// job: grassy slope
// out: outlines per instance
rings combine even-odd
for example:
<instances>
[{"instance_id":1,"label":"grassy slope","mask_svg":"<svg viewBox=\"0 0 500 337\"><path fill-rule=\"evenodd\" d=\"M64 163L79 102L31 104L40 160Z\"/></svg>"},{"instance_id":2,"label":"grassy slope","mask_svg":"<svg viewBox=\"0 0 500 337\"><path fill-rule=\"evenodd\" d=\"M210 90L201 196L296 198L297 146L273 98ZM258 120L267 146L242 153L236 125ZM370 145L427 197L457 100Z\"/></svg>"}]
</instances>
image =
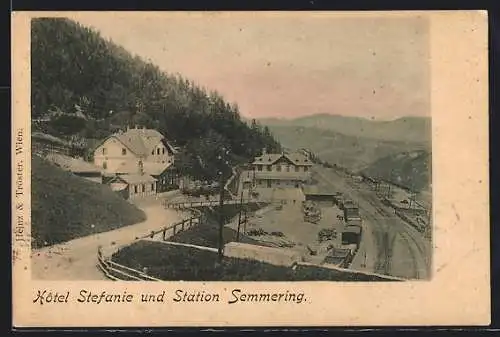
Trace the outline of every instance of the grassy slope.
<instances>
[{"instance_id":1,"label":"grassy slope","mask_svg":"<svg viewBox=\"0 0 500 337\"><path fill-rule=\"evenodd\" d=\"M287 267L274 265L248 259L229 258L225 257L219 266L217 252L210 252L188 247L166 245L160 242L140 241L123 249L114 255L115 262L140 270L144 267L148 267L148 274L163 280L208 281L296 281L317 280L346 281L381 281L382 279L376 276L370 276L359 273L351 273L312 267L299 268L295 271Z\"/></svg>"},{"instance_id":2,"label":"grassy slope","mask_svg":"<svg viewBox=\"0 0 500 337\"><path fill-rule=\"evenodd\" d=\"M218 247L219 229L217 214L211 214L207 209L204 214L207 214L207 223L200 226L194 227L182 232L178 233L169 239L169 240L174 242L185 243L216 248ZM233 242L237 240L237 232L231 228L225 227L223 229L223 235L224 243ZM233 205L224 205L225 222L238 215L239 210L237 206ZM240 238L240 242L259 245L266 245L247 236L241 235ZM257 206L253 206L250 210L251 211L255 210Z\"/></svg>"},{"instance_id":3,"label":"grassy slope","mask_svg":"<svg viewBox=\"0 0 500 337\"><path fill-rule=\"evenodd\" d=\"M75 238L106 231L133 224L145 220L145 214L134 206L130 204L114 193L109 187L91 182L67 172L34 155L32 161L32 235L34 239L33 246L35 248L67 241ZM94 223L94 229L90 225Z\"/></svg>"}]
</instances>

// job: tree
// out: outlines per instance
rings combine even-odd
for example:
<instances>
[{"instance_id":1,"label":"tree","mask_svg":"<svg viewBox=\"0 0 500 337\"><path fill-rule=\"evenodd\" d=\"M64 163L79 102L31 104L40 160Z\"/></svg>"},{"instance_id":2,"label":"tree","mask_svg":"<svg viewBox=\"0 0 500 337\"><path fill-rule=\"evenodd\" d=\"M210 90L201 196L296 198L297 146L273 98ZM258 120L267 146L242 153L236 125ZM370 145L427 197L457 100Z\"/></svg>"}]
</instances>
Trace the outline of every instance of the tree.
<instances>
[{"instance_id":1,"label":"tree","mask_svg":"<svg viewBox=\"0 0 500 337\"><path fill-rule=\"evenodd\" d=\"M239 107L234 103L228 103L221 94L215 91L210 92L178 74L164 73L156 66L128 53L125 49L101 37L99 33L67 19L59 18L37 18L32 21L31 67L32 71L32 116L40 116L52 106L60 107L64 113L78 105L84 109L89 122L62 120L52 123L52 131L57 134L68 134L79 133L84 137L105 138L112 130L112 126L124 127L128 124L139 124L154 128L166 135L178 145L189 149L185 159L184 170L201 177L213 177L217 163L213 150L224 146L231 149L231 162L235 164L249 160L265 146L272 150L281 147L267 128L263 128L254 120L250 127L241 121Z\"/></svg>"},{"instance_id":2,"label":"tree","mask_svg":"<svg viewBox=\"0 0 500 337\"><path fill-rule=\"evenodd\" d=\"M63 115L51 120L50 124L50 128L60 135L67 135L67 136L76 134L84 129L86 125L85 119L78 117L70 115Z\"/></svg>"}]
</instances>

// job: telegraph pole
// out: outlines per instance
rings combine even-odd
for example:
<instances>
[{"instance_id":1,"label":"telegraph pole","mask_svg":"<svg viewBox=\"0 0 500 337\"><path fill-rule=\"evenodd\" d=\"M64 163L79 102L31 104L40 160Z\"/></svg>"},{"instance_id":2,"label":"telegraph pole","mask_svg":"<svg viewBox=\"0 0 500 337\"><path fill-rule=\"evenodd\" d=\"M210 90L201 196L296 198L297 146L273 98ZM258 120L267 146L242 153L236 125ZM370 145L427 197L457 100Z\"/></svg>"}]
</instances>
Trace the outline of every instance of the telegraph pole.
<instances>
[{"instance_id":1,"label":"telegraph pole","mask_svg":"<svg viewBox=\"0 0 500 337\"><path fill-rule=\"evenodd\" d=\"M412 179L410 185L411 186L410 189L409 204L409 208L410 210L413 209L415 201L415 196L416 198L414 191L414 184Z\"/></svg>"},{"instance_id":2,"label":"telegraph pole","mask_svg":"<svg viewBox=\"0 0 500 337\"><path fill-rule=\"evenodd\" d=\"M227 158L229 151L224 147L222 147L223 152L222 155L219 155L218 158L220 162L220 168L218 172L220 180L219 183L219 233L218 252L219 260L222 261L223 255L224 240L223 236L224 220L224 214L223 210L224 202L224 164L229 165Z\"/></svg>"},{"instance_id":3,"label":"telegraph pole","mask_svg":"<svg viewBox=\"0 0 500 337\"><path fill-rule=\"evenodd\" d=\"M236 241L239 242L240 236L240 228L242 221L243 202L243 189L241 192L240 205L240 207L238 221L237 233L237 237Z\"/></svg>"},{"instance_id":4,"label":"telegraph pole","mask_svg":"<svg viewBox=\"0 0 500 337\"><path fill-rule=\"evenodd\" d=\"M223 238L224 216L223 217L224 195L224 183L223 172L219 171L220 178L219 187L219 240L218 251L219 259L222 260L223 256L223 244L224 246Z\"/></svg>"}]
</instances>

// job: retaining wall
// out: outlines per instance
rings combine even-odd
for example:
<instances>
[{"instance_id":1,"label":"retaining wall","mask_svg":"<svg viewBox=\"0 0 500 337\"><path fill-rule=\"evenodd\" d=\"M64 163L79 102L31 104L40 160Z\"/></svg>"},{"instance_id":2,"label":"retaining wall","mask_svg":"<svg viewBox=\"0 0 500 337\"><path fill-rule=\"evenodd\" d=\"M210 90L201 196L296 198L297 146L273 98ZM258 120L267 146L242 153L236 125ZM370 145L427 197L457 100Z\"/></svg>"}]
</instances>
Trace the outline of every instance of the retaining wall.
<instances>
[{"instance_id":1,"label":"retaining wall","mask_svg":"<svg viewBox=\"0 0 500 337\"><path fill-rule=\"evenodd\" d=\"M301 256L296 252L281 248L267 247L237 242L229 242L224 247L224 255L228 257L251 259L276 265L287 266L291 266L295 263L301 261Z\"/></svg>"}]
</instances>

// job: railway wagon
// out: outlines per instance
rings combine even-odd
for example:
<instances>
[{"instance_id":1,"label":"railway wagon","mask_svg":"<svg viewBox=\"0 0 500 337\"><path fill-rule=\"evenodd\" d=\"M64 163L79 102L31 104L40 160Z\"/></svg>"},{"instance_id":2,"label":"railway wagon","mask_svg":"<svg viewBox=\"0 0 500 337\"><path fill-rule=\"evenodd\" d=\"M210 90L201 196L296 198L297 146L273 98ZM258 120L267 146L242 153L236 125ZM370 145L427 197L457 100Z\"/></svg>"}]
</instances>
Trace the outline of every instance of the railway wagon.
<instances>
[{"instance_id":1,"label":"railway wagon","mask_svg":"<svg viewBox=\"0 0 500 337\"><path fill-rule=\"evenodd\" d=\"M342 268L347 268L349 265L352 259L352 254L350 250L348 249L343 249L335 248L337 249L332 249L323 261L323 264L327 264L336 266Z\"/></svg>"},{"instance_id":2,"label":"railway wagon","mask_svg":"<svg viewBox=\"0 0 500 337\"><path fill-rule=\"evenodd\" d=\"M344 218L347 220L350 217L359 217L359 206L352 201L350 200L344 202L343 207Z\"/></svg>"},{"instance_id":3,"label":"railway wagon","mask_svg":"<svg viewBox=\"0 0 500 337\"><path fill-rule=\"evenodd\" d=\"M362 231L362 227L357 225L347 225L344 229L342 233L342 243L343 245L347 245L356 244L358 248L361 240Z\"/></svg>"},{"instance_id":4,"label":"railway wagon","mask_svg":"<svg viewBox=\"0 0 500 337\"><path fill-rule=\"evenodd\" d=\"M346 219L345 219L347 226L352 226L350 225L357 226L361 227L362 223L362 218L358 216L350 216Z\"/></svg>"}]
</instances>

